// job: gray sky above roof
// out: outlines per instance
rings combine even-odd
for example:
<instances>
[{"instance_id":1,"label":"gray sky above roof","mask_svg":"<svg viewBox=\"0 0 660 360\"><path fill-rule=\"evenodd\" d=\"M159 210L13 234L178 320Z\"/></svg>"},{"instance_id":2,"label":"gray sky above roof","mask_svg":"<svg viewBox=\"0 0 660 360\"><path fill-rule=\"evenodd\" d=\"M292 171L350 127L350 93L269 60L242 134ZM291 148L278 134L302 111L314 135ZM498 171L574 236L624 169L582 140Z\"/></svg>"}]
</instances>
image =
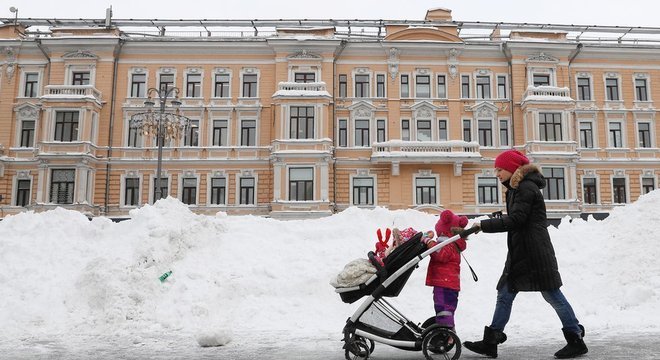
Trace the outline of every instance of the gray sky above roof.
<instances>
[{"instance_id":1,"label":"gray sky above roof","mask_svg":"<svg viewBox=\"0 0 660 360\"><path fill-rule=\"evenodd\" d=\"M642 26L660 27L657 15L660 9L660 0L555 0L551 1L507 0L412 0L408 1L380 0L333 0L325 2L306 0L226 0L202 1L144 0L140 1L128 0L94 1L83 3L78 0L8 0L0 10L0 18L13 18L16 14L10 12L9 7L18 8L18 18L105 18L105 8L112 6L114 19L142 18L175 19L373 19L392 19L423 20L427 10L440 7L451 9L454 20L463 21L548 23L558 24Z\"/></svg>"}]
</instances>

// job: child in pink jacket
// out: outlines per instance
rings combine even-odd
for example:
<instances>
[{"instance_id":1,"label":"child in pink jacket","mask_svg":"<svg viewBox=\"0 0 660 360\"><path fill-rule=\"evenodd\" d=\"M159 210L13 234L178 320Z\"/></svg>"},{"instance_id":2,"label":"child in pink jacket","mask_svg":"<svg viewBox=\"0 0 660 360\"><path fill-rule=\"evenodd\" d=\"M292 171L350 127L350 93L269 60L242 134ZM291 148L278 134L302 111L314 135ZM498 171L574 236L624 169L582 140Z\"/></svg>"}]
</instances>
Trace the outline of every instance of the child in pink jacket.
<instances>
[{"instance_id":1,"label":"child in pink jacket","mask_svg":"<svg viewBox=\"0 0 660 360\"><path fill-rule=\"evenodd\" d=\"M460 274L461 252L465 250L467 245L465 239L461 238L452 244L450 244L431 254L427 272L426 283L427 286L433 286L433 298L437 324L453 329L455 325L454 320L454 314L457 307L458 299L458 294L460 290ZM465 216L458 216L449 210L444 210L436 224L435 229L437 237L435 241L429 241L426 245L430 248L462 231L469 221Z\"/></svg>"}]
</instances>

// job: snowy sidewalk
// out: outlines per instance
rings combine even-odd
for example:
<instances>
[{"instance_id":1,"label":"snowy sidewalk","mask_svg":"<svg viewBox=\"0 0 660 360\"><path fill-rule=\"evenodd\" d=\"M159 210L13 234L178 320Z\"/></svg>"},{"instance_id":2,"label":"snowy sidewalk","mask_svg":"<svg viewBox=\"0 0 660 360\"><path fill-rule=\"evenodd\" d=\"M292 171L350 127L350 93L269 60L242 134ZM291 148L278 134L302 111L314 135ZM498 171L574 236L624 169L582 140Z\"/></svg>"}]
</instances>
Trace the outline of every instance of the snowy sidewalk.
<instances>
[{"instance_id":1,"label":"snowy sidewalk","mask_svg":"<svg viewBox=\"0 0 660 360\"><path fill-rule=\"evenodd\" d=\"M28 338L17 341L0 340L0 359L57 359L78 360L94 358L99 359L174 359L279 360L342 360L344 356L339 339L332 339L315 337L284 339L282 335L256 333L245 342L233 342L224 347L202 348L192 338L172 335L154 336L136 336L131 338L79 337L73 339L41 338ZM588 338L589 353L581 359L629 359L644 360L657 359L660 352L660 344L656 340L659 334L647 333L643 334L628 334L613 336L593 336ZM531 344L532 339L511 339L499 348L499 360L520 360L553 359L552 354L561 347L562 343L542 344ZM422 352L409 352L378 344L370 359L377 360L424 360ZM461 359L486 359L466 351L462 354Z\"/></svg>"}]
</instances>

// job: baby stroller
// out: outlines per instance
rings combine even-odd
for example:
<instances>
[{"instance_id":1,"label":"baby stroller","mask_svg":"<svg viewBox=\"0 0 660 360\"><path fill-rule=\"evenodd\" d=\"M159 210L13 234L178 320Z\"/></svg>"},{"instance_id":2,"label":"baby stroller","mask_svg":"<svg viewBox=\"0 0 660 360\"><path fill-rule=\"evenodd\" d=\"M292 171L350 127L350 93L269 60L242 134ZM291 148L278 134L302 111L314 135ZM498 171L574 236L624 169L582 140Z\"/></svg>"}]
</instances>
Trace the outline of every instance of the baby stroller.
<instances>
[{"instance_id":1,"label":"baby stroller","mask_svg":"<svg viewBox=\"0 0 660 360\"><path fill-rule=\"evenodd\" d=\"M336 289L344 303L352 303L367 295L364 301L347 321L343 331L345 356L347 360L367 359L374 350L376 342L411 351L422 351L426 359L459 359L461 352L461 341L454 331L436 324L434 315L420 325L409 320L389 303L384 298L398 296L407 281L422 259L448 245L477 231L478 228L470 228L440 243L429 249L421 240L423 234L419 232L407 241L393 250L383 261L383 266L376 260L373 252L368 253L370 261L377 268L377 272L363 284L353 287Z\"/></svg>"}]
</instances>

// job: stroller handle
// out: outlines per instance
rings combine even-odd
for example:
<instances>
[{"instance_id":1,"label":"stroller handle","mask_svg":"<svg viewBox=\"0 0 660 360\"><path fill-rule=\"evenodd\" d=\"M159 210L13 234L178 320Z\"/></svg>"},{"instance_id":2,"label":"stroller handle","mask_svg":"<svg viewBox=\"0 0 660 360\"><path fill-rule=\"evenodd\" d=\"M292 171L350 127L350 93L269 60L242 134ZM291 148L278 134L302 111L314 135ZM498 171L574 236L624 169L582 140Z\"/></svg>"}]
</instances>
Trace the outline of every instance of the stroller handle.
<instances>
[{"instance_id":1,"label":"stroller handle","mask_svg":"<svg viewBox=\"0 0 660 360\"><path fill-rule=\"evenodd\" d=\"M475 226L465 230L461 231L459 235L460 235L461 238L465 238L470 235L478 232L481 230L480 227Z\"/></svg>"}]
</instances>

